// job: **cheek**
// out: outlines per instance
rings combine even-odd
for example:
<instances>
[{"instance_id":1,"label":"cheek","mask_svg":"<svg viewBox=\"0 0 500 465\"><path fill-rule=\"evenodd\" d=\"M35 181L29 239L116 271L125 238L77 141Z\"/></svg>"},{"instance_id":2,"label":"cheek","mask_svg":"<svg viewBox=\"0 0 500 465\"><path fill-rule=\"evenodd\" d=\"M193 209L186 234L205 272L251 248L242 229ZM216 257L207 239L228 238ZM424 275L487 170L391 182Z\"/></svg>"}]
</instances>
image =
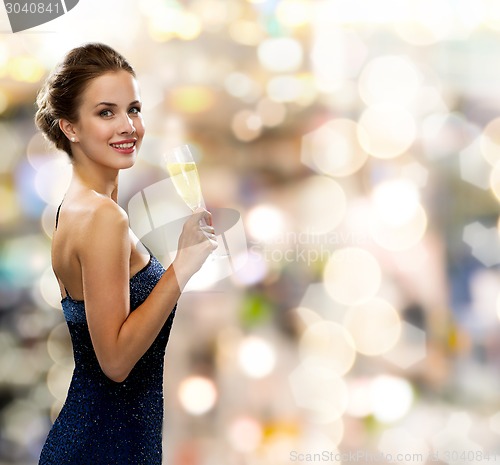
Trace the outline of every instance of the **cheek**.
<instances>
[{"instance_id":1,"label":"cheek","mask_svg":"<svg viewBox=\"0 0 500 465\"><path fill-rule=\"evenodd\" d=\"M138 136L143 137L145 133L145 127L144 120L141 118L139 118L136 122L135 126L136 132Z\"/></svg>"}]
</instances>

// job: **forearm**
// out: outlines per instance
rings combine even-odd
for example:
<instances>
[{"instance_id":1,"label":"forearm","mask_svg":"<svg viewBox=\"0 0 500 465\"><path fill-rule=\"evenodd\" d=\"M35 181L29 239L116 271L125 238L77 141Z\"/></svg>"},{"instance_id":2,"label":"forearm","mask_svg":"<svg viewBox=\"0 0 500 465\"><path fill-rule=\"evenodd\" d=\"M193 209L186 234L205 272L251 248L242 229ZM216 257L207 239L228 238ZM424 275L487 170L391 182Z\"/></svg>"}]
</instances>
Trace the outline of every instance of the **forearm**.
<instances>
[{"instance_id":1,"label":"forearm","mask_svg":"<svg viewBox=\"0 0 500 465\"><path fill-rule=\"evenodd\" d=\"M119 380L125 379L137 362L152 344L170 315L184 287L191 275L182 265L175 261L167 269L150 294L142 304L130 313L122 325L117 336L115 358L112 363L113 369L109 375L112 379Z\"/></svg>"}]
</instances>

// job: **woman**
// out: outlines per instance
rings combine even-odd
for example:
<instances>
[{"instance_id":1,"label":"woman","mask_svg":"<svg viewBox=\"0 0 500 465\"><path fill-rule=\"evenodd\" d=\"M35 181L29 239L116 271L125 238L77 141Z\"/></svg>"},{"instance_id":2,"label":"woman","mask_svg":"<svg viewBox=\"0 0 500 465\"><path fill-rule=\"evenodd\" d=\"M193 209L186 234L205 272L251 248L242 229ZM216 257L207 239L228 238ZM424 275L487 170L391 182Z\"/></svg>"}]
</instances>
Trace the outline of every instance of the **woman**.
<instances>
[{"instance_id":1,"label":"woman","mask_svg":"<svg viewBox=\"0 0 500 465\"><path fill-rule=\"evenodd\" d=\"M180 293L189 279L201 266L216 245L210 214L200 208L186 221L179 239L178 252L171 266L166 271L129 230L127 215L117 204L118 171L134 166L145 131L141 110L141 101L134 70L120 54L104 44L88 44L70 51L62 62L48 78L38 96L37 126L50 141L69 155L73 165L73 175L70 186L57 213L52 245L52 265L61 289L63 310L73 343L75 368L66 401L48 436L40 457L40 464L145 465L162 464L163 379L163 358Z\"/></svg>"}]
</instances>

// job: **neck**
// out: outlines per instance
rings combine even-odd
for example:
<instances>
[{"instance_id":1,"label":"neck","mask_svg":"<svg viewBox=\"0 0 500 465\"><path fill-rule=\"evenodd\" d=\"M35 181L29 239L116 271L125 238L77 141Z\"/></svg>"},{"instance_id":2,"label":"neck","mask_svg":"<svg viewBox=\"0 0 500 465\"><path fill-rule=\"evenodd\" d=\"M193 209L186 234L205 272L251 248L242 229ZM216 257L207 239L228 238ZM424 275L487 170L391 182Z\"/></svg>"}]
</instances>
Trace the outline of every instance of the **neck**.
<instances>
[{"instance_id":1,"label":"neck","mask_svg":"<svg viewBox=\"0 0 500 465\"><path fill-rule=\"evenodd\" d=\"M117 202L118 186L118 170L110 169L92 169L92 167L87 166L83 166L79 163L73 163L73 180L82 187L96 192L101 195L106 196Z\"/></svg>"}]
</instances>

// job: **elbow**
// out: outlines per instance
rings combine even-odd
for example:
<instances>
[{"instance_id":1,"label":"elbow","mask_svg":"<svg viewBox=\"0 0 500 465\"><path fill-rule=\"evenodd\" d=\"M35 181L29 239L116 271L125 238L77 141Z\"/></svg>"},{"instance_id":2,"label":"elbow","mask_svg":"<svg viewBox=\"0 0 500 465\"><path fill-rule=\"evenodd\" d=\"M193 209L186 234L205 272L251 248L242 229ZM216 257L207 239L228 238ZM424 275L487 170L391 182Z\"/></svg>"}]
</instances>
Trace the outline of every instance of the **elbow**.
<instances>
[{"instance_id":1,"label":"elbow","mask_svg":"<svg viewBox=\"0 0 500 465\"><path fill-rule=\"evenodd\" d=\"M131 370L127 367L114 364L109 364L105 366L101 365L101 368L106 377L112 381L118 383L124 382L129 375Z\"/></svg>"}]
</instances>

